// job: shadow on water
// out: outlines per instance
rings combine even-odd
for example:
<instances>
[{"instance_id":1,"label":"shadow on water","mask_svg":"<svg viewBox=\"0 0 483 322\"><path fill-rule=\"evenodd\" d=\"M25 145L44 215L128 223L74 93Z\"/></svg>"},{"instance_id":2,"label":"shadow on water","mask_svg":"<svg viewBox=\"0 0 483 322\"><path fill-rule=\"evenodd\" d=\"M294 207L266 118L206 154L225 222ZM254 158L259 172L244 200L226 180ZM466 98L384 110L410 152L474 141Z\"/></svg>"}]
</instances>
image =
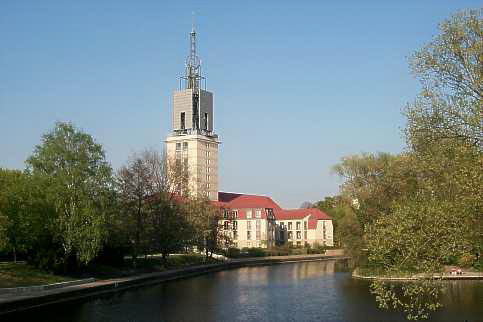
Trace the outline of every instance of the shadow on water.
<instances>
[{"instance_id":1,"label":"shadow on water","mask_svg":"<svg viewBox=\"0 0 483 322\"><path fill-rule=\"evenodd\" d=\"M350 264L346 261L326 260L328 261L305 262L266 266L248 267L224 271L181 280L166 282L151 286L143 287L99 297L48 306L6 316L5 321L151 321L363 321L406 321L401 313L381 310L377 308L374 298L369 292L369 282L351 279ZM480 304L483 298L483 283L478 281L448 282L443 298L444 308L433 315L430 321L482 321L483 310Z\"/></svg>"}]
</instances>

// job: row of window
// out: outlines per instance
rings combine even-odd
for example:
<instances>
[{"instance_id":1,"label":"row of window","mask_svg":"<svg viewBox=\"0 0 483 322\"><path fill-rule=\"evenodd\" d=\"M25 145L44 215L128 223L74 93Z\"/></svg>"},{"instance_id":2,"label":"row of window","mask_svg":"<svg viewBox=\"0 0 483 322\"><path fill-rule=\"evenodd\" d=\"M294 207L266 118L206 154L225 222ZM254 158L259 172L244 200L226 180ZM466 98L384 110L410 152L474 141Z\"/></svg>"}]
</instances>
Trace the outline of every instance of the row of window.
<instances>
[{"instance_id":1,"label":"row of window","mask_svg":"<svg viewBox=\"0 0 483 322\"><path fill-rule=\"evenodd\" d=\"M284 230L286 226L288 227L287 230L293 230L293 227L292 222L288 222L287 226L283 221L282 223L281 221L280 226ZM296 223L296 230L300 230L301 228L301 222L299 221L297 222ZM304 230L307 230L307 221L304 221Z\"/></svg>"},{"instance_id":2,"label":"row of window","mask_svg":"<svg viewBox=\"0 0 483 322\"><path fill-rule=\"evenodd\" d=\"M296 239L302 239L302 232L300 231L296 231ZM291 231L289 231L287 235L287 237L290 241L290 239L294 239L293 236L293 232ZM282 230L280 233L280 239L283 240L284 240L284 233ZM303 234L305 241L307 238L307 231L304 231L304 236Z\"/></svg>"}]
</instances>

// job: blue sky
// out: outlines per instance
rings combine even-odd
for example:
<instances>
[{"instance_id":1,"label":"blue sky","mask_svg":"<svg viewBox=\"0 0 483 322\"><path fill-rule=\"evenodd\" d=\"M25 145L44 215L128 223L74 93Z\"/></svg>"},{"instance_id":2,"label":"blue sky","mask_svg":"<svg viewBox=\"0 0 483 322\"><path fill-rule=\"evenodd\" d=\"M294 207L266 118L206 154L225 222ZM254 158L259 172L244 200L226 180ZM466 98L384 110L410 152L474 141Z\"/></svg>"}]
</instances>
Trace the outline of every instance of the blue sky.
<instances>
[{"instance_id":1,"label":"blue sky","mask_svg":"<svg viewBox=\"0 0 483 322\"><path fill-rule=\"evenodd\" d=\"M399 152L405 147L402 132L405 121L400 111L419 92L419 84L410 74L406 57L437 35L437 24L457 10L482 6L480 1L132 1L4 1L0 1L0 167L21 169L43 133L51 129L56 121L70 121L96 138L103 145L114 170L123 164L131 153L147 148L162 149L164 139L170 132L172 91L176 89L188 51L188 34L191 28L191 12L195 10L200 54L209 90L215 93L215 129L222 141L220 164L220 190L270 195L284 207L297 208L304 200L315 201L337 193L340 181L330 168L344 156L364 152Z\"/></svg>"}]
</instances>

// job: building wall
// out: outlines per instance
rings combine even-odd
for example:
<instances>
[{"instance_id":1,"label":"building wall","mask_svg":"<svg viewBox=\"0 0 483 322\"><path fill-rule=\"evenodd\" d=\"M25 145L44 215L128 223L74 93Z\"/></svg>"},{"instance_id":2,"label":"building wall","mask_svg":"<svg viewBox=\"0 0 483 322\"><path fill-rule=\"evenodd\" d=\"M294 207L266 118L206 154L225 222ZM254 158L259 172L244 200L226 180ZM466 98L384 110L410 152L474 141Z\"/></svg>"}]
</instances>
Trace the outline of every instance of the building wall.
<instances>
[{"instance_id":1,"label":"building wall","mask_svg":"<svg viewBox=\"0 0 483 322\"><path fill-rule=\"evenodd\" d=\"M173 95L173 104L172 127L173 130L177 130L181 129L181 113L184 112L185 114L185 129L193 128L192 119L192 97L193 89L186 89L179 91L175 91Z\"/></svg>"},{"instance_id":2,"label":"building wall","mask_svg":"<svg viewBox=\"0 0 483 322\"><path fill-rule=\"evenodd\" d=\"M181 113L185 112L185 129L193 129L192 115L193 95L193 89L184 89L186 90L175 91L173 95L173 103L172 126L172 130L181 130ZM214 126L213 111L213 93L203 90L199 90L199 123L200 129L204 129L204 117L206 112L208 115L208 131L213 131Z\"/></svg>"},{"instance_id":3,"label":"building wall","mask_svg":"<svg viewBox=\"0 0 483 322\"><path fill-rule=\"evenodd\" d=\"M201 135L177 135L166 138L166 145L167 157L171 160L176 160L176 143L181 144L181 151L180 156L183 162L185 155L188 159L189 183L190 192L194 195L203 195L207 192L210 200L218 200L218 148L219 142L214 138ZM183 149L185 141L188 144L187 153Z\"/></svg>"},{"instance_id":4,"label":"building wall","mask_svg":"<svg viewBox=\"0 0 483 322\"><path fill-rule=\"evenodd\" d=\"M276 221L277 225L277 243L288 243L294 246L303 246L307 243L313 246L316 242L320 245L333 246L333 231L332 220L317 220L317 224L315 229L309 229L309 216L302 219L278 220ZM300 222L300 229L297 229L297 223ZM324 232L324 224L325 226L325 235ZM283 239L279 237L283 235Z\"/></svg>"},{"instance_id":5,"label":"building wall","mask_svg":"<svg viewBox=\"0 0 483 322\"><path fill-rule=\"evenodd\" d=\"M210 92L204 90L200 90L200 127L201 129L205 129L204 126L204 116L206 112L208 115L208 127L206 130L211 131L213 131L213 121L214 123L213 116L214 116L213 111L213 94Z\"/></svg>"}]
</instances>

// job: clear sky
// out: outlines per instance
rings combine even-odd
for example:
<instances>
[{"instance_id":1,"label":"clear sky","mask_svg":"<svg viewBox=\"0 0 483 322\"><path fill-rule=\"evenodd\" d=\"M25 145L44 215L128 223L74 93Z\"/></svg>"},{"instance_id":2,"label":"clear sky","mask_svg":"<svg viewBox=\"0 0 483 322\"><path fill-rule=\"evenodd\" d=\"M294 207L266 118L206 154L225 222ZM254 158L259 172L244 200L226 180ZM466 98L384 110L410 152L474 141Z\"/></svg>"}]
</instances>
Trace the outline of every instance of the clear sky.
<instances>
[{"instance_id":1,"label":"clear sky","mask_svg":"<svg viewBox=\"0 0 483 322\"><path fill-rule=\"evenodd\" d=\"M296 208L305 200L315 201L337 193L340 181L330 168L344 156L364 152L399 152L405 147L401 132L405 121L400 111L418 92L419 84L410 74L406 57L437 35L437 24L456 10L481 7L480 1L204 1L34 1L1 0L0 5L0 167L24 169L24 163L43 133L53 128L55 121L70 121L96 138L103 146L114 170L123 164L131 153L147 148L163 149L163 139L170 133L172 91L176 89L188 51L188 34L191 28L191 12L195 10L199 49L209 90L215 93L215 130L222 140L220 164L220 190L269 195L285 207Z\"/></svg>"}]
</instances>

